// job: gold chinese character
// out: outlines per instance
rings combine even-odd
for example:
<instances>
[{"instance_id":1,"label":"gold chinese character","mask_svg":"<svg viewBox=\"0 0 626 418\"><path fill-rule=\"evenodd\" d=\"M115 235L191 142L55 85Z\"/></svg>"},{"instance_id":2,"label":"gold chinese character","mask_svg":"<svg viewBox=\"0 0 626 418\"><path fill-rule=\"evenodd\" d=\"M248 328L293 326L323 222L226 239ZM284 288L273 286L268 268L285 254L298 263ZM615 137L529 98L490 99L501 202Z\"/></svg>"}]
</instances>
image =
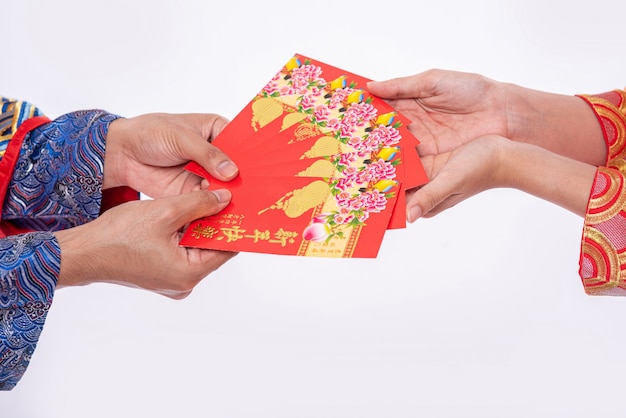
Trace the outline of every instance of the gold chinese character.
<instances>
[{"instance_id":1,"label":"gold chinese character","mask_svg":"<svg viewBox=\"0 0 626 418\"><path fill-rule=\"evenodd\" d=\"M210 226L204 227L200 224L199 223L192 231L191 237L198 239L201 238L210 239L214 237L219 231L215 228Z\"/></svg>"},{"instance_id":2,"label":"gold chinese character","mask_svg":"<svg viewBox=\"0 0 626 418\"><path fill-rule=\"evenodd\" d=\"M287 243L292 244L295 242L295 238L299 233L291 231L286 231L281 227L274 235L275 240L270 240L270 242L275 243L281 244L284 248L287 244Z\"/></svg>"},{"instance_id":3,"label":"gold chinese character","mask_svg":"<svg viewBox=\"0 0 626 418\"><path fill-rule=\"evenodd\" d=\"M253 235L247 235L244 237L253 239L255 243L256 243L263 240L264 241L268 241L270 238L270 234L269 230L264 231L260 231L256 228Z\"/></svg>"},{"instance_id":4,"label":"gold chinese character","mask_svg":"<svg viewBox=\"0 0 626 418\"><path fill-rule=\"evenodd\" d=\"M245 230L240 229L239 226L234 226L231 228L220 228L223 234L226 238L228 243L229 242L233 242L238 240L244 238L244 234Z\"/></svg>"}]
</instances>

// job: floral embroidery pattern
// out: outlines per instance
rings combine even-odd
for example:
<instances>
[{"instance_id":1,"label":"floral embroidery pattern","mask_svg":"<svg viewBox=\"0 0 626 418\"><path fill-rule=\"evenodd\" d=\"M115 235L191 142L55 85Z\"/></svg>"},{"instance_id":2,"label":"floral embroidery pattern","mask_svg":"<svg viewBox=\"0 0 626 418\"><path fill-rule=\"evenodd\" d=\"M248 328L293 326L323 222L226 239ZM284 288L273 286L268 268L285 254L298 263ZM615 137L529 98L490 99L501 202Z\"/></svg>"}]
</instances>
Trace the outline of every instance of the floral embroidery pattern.
<instances>
[{"instance_id":1,"label":"floral embroidery pattern","mask_svg":"<svg viewBox=\"0 0 626 418\"><path fill-rule=\"evenodd\" d=\"M364 224L371 214L385 210L388 199L395 197L394 187L398 186L396 168L400 163L400 122L394 122L395 112L380 114L378 108L373 105L374 97L366 97L365 92L343 75L329 82L323 78L322 69L308 61L295 56L263 88L257 99L274 98L287 105L287 111L302 114L295 120L311 125L325 136L334 138L350 151L327 157L341 175L330 181L330 188L338 209L314 217L303 233L304 238L313 241L327 241L336 236L343 238L343 227L356 227Z\"/></svg>"}]
</instances>

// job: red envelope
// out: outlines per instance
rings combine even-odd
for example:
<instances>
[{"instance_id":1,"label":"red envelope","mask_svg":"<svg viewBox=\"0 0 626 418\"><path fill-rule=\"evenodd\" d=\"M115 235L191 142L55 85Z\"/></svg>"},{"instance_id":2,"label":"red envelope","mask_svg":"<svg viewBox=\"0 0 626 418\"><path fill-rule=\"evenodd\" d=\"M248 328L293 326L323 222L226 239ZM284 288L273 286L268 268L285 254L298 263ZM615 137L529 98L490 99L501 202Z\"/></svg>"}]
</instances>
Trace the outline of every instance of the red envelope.
<instances>
[{"instance_id":1,"label":"red envelope","mask_svg":"<svg viewBox=\"0 0 626 418\"><path fill-rule=\"evenodd\" d=\"M425 183L427 179L416 150L419 141L405 128L411 122L381 99L371 96L366 89L366 79L296 53L212 142L236 161L240 169L239 177L231 182L223 183L211 178L200 166L192 162L185 168L209 179L210 188L229 188L233 195L232 203L219 214L193 222L182 237L181 245L224 250L329 257L375 257L386 229L404 228L406 224L405 190Z\"/></svg>"},{"instance_id":2,"label":"red envelope","mask_svg":"<svg viewBox=\"0 0 626 418\"><path fill-rule=\"evenodd\" d=\"M374 188L357 194L346 193L345 199L333 195L332 179L321 179L305 177L268 177L239 175L233 182L223 183L213 179L212 187L218 188L229 187L234 194L230 205L217 215L201 219L190 224L180 243L184 246L233 251L243 251L289 255L335 257L376 257L397 198L397 185L383 193Z\"/></svg>"}]
</instances>

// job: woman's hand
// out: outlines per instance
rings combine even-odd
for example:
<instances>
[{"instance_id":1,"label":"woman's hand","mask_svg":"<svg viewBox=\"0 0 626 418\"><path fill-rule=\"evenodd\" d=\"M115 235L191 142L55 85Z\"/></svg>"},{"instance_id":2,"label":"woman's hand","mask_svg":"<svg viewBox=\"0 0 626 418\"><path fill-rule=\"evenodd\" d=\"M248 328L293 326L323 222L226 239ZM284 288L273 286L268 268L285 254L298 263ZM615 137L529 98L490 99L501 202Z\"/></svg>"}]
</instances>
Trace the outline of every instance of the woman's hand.
<instances>
[{"instance_id":1,"label":"woman's hand","mask_svg":"<svg viewBox=\"0 0 626 418\"><path fill-rule=\"evenodd\" d=\"M407 216L410 223L421 217L431 217L478 193L492 188L503 187L515 188L558 205L581 216L585 215L590 192L597 168L592 165L558 155L543 148L530 144L511 141L506 138L495 135L488 135L476 139L451 151L423 158L423 163L430 180L426 185L408 192L407 203Z\"/></svg>"},{"instance_id":2,"label":"woman's hand","mask_svg":"<svg viewBox=\"0 0 626 418\"><path fill-rule=\"evenodd\" d=\"M499 82L477 74L433 69L411 76L380 82L369 82L368 88L372 94L388 100L392 106L412 120L409 130L421 141L418 150L422 156L449 152L480 136L497 135L518 142L534 144L566 157L597 166L606 163L606 146L600 125L592 109L580 97L537 91L512 84Z\"/></svg>"},{"instance_id":3,"label":"woman's hand","mask_svg":"<svg viewBox=\"0 0 626 418\"><path fill-rule=\"evenodd\" d=\"M477 74L440 70L434 69L411 76L398 78L381 82L370 82L367 87L371 93L385 99L396 109L413 121L409 128L421 143L418 148L421 155L434 155L451 151L477 137L492 134L509 137L509 123L507 119L507 98L504 85Z\"/></svg>"}]
</instances>

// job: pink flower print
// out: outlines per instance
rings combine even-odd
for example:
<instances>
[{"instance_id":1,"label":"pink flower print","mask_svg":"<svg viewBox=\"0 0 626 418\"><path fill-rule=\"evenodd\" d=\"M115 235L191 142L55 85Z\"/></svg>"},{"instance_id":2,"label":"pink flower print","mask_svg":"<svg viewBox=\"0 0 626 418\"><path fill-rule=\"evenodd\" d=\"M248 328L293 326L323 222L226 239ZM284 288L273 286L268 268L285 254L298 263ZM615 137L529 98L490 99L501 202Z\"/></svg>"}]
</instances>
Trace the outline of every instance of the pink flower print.
<instances>
[{"instance_id":1,"label":"pink flower print","mask_svg":"<svg viewBox=\"0 0 626 418\"><path fill-rule=\"evenodd\" d=\"M360 198L360 195L354 195L347 201L343 203L343 206L350 210L351 211L358 211L362 209L363 205Z\"/></svg>"},{"instance_id":2,"label":"pink flower print","mask_svg":"<svg viewBox=\"0 0 626 418\"><path fill-rule=\"evenodd\" d=\"M372 171L367 168L358 173L360 174L358 175L356 183L360 184L364 184L368 183L374 179L374 175L373 175Z\"/></svg>"},{"instance_id":3,"label":"pink flower print","mask_svg":"<svg viewBox=\"0 0 626 418\"><path fill-rule=\"evenodd\" d=\"M353 180L357 178L359 171L356 167L349 166L341 172L345 179L346 178L351 179Z\"/></svg>"},{"instance_id":4,"label":"pink flower print","mask_svg":"<svg viewBox=\"0 0 626 418\"><path fill-rule=\"evenodd\" d=\"M377 190L372 190L363 193L359 196L362 204L366 211L373 213L377 213L385 209L387 200L384 194L382 194Z\"/></svg>"},{"instance_id":5,"label":"pink flower print","mask_svg":"<svg viewBox=\"0 0 626 418\"><path fill-rule=\"evenodd\" d=\"M358 144L353 145L356 149L362 152L372 152L377 150L380 148L380 144L376 138L370 135L363 138L358 138Z\"/></svg>"},{"instance_id":6,"label":"pink flower print","mask_svg":"<svg viewBox=\"0 0 626 418\"><path fill-rule=\"evenodd\" d=\"M275 92L278 91L278 81L281 77L281 73L277 73L266 85L263 89L262 91L270 95Z\"/></svg>"},{"instance_id":7,"label":"pink flower print","mask_svg":"<svg viewBox=\"0 0 626 418\"><path fill-rule=\"evenodd\" d=\"M280 88L280 95L282 96L286 96L293 95L294 93L294 91L292 87L287 85Z\"/></svg>"},{"instance_id":8,"label":"pink flower print","mask_svg":"<svg viewBox=\"0 0 626 418\"><path fill-rule=\"evenodd\" d=\"M294 69L292 73L292 79L297 80L305 80L307 83L312 82L325 82L325 80L321 79L322 70L320 67L313 65L304 65Z\"/></svg>"},{"instance_id":9,"label":"pink flower print","mask_svg":"<svg viewBox=\"0 0 626 418\"><path fill-rule=\"evenodd\" d=\"M377 111L375 107L368 103L363 102L359 103L354 103L347 109L346 114L356 119L358 126L363 126L372 119L376 117Z\"/></svg>"},{"instance_id":10,"label":"pink flower print","mask_svg":"<svg viewBox=\"0 0 626 418\"><path fill-rule=\"evenodd\" d=\"M344 207L340 207L338 212L339 212L340 215L347 216L349 215L351 211L348 208Z\"/></svg>"},{"instance_id":11,"label":"pink flower print","mask_svg":"<svg viewBox=\"0 0 626 418\"><path fill-rule=\"evenodd\" d=\"M349 223L354 219L354 215L350 214L346 215L336 214L334 218L335 223L338 225L345 225Z\"/></svg>"},{"instance_id":12,"label":"pink flower print","mask_svg":"<svg viewBox=\"0 0 626 418\"><path fill-rule=\"evenodd\" d=\"M330 109L325 105L320 105L315 108L314 115L315 119L319 122L327 121L331 113Z\"/></svg>"},{"instance_id":13,"label":"pink flower print","mask_svg":"<svg viewBox=\"0 0 626 418\"><path fill-rule=\"evenodd\" d=\"M360 151L361 151L362 147L362 143L363 139L359 137L350 137L350 138L347 142L347 144L355 149L355 150Z\"/></svg>"},{"instance_id":14,"label":"pink flower print","mask_svg":"<svg viewBox=\"0 0 626 418\"><path fill-rule=\"evenodd\" d=\"M357 127L353 125L346 125L342 124L340 128L340 136L344 138L351 138L353 133L356 131Z\"/></svg>"},{"instance_id":15,"label":"pink flower print","mask_svg":"<svg viewBox=\"0 0 626 418\"><path fill-rule=\"evenodd\" d=\"M399 143L401 138L399 131L391 126L380 125L371 132L369 136L383 146L390 146L395 145Z\"/></svg>"},{"instance_id":16,"label":"pink flower print","mask_svg":"<svg viewBox=\"0 0 626 418\"><path fill-rule=\"evenodd\" d=\"M265 86L262 91L270 95L275 92L278 91L278 82L273 80L270 80Z\"/></svg>"},{"instance_id":17,"label":"pink flower print","mask_svg":"<svg viewBox=\"0 0 626 418\"><path fill-rule=\"evenodd\" d=\"M317 97L321 96L322 92L322 91L319 87L315 86L311 86L313 87L310 87L309 92L312 96Z\"/></svg>"},{"instance_id":18,"label":"pink flower print","mask_svg":"<svg viewBox=\"0 0 626 418\"><path fill-rule=\"evenodd\" d=\"M343 104L349 94L355 90L352 88L344 88L342 89L338 89L334 91L329 101L329 108L334 109L338 107Z\"/></svg>"},{"instance_id":19,"label":"pink flower print","mask_svg":"<svg viewBox=\"0 0 626 418\"><path fill-rule=\"evenodd\" d=\"M353 183L353 179L346 177L342 177L344 178L338 178L337 183L334 187L338 190L344 191L350 187L351 187Z\"/></svg>"},{"instance_id":20,"label":"pink flower print","mask_svg":"<svg viewBox=\"0 0 626 418\"><path fill-rule=\"evenodd\" d=\"M300 78L301 79L292 79L291 82L291 87L292 87L294 91L298 92L301 94L305 94L307 90L308 86L308 81Z\"/></svg>"},{"instance_id":21,"label":"pink flower print","mask_svg":"<svg viewBox=\"0 0 626 418\"><path fill-rule=\"evenodd\" d=\"M347 206L349 201L351 198L351 194L345 191L342 191L342 192L335 196L335 200L340 207Z\"/></svg>"},{"instance_id":22,"label":"pink flower print","mask_svg":"<svg viewBox=\"0 0 626 418\"><path fill-rule=\"evenodd\" d=\"M384 179L392 179L396 177L396 169L394 165L382 159L378 160L369 164L367 169L373 174L373 181Z\"/></svg>"},{"instance_id":23,"label":"pink flower print","mask_svg":"<svg viewBox=\"0 0 626 418\"><path fill-rule=\"evenodd\" d=\"M346 153L342 154L338 154L338 158L336 159L336 163L339 165L343 166L348 167L353 163L357 161L357 157L356 153Z\"/></svg>"},{"instance_id":24,"label":"pink flower print","mask_svg":"<svg viewBox=\"0 0 626 418\"><path fill-rule=\"evenodd\" d=\"M370 216L369 212L365 211L357 215L357 220L362 223L366 221L369 217Z\"/></svg>"},{"instance_id":25,"label":"pink flower print","mask_svg":"<svg viewBox=\"0 0 626 418\"><path fill-rule=\"evenodd\" d=\"M329 119L326 123L326 127L331 130L334 131L335 131L339 130L340 126L340 122L339 119L335 118L331 118L333 119Z\"/></svg>"},{"instance_id":26,"label":"pink flower print","mask_svg":"<svg viewBox=\"0 0 626 418\"><path fill-rule=\"evenodd\" d=\"M300 104L304 110L308 110L314 108L315 106L315 98L309 95L305 95L302 99L300 103Z\"/></svg>"}]
</instances>

